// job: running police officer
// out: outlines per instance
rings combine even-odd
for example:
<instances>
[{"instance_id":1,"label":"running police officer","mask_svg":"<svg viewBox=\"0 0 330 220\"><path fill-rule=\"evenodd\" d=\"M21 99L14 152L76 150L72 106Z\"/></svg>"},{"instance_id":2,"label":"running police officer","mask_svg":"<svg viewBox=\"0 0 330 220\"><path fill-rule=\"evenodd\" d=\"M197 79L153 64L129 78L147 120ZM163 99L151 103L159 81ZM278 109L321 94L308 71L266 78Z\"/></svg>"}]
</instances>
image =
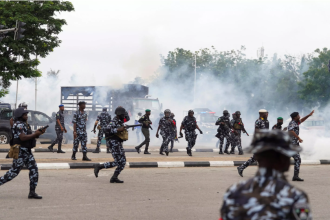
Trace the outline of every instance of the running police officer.
<instances>
[{"instance_id":1,"label":"running police officer","mask_svg":"<svg viewBox=\"0 0 330 220\"><path fill-rule=\"evenodd\" d=\"M107 109L105 106L102 110L102 112L98 115L94 125L94 130L93 128L94 135L96 132L96 127L97 127L99 131L98 134L98 139L96 149L92 152L95 153L99 153L100 151L100 147L104 132L103 133L103 128L107 126L111 120L111 117L107 111ZM108 146L107 148L107 153L110 153Z\"/></svg>"},{"instance_id":2,"label":"running police officer","mask_svg":"<svg viewBox=\"0 0 330 220\"><path fill-rule=\"evenodd\" d=\"M53 146L56 144L58 144L58 148L57 153L65 153L61 148L63 137L63 132L67 133L67 131L65 127L64 120L64 105L60 104L62 105L59 105L59 110L56 114L56 118L55 129L57 137L53 142L48 148L52 153L53 151Z\"/></svg>"},{"instance_id":3,"label":"running police officer","mask_svg":"<svg viewBox=\"0 0 330 220\"><path fill-rule=\"evenodd\" d=\"M140 149L145 143L145 147L144 154L150 154L148 151L150 140L150 133L149 129L151 128L152 121L151 123L150 117L151 111L150 109L146 109L145 111L145 115L141 117L138 121L140 123L142 123L142 134L144 135L145 139L141 144L135 147L136 151L139 153L140 153Z\"/></svg>"},{"instance_id":4,"label":"running police officer","mask_svg":"<svg viewBox=\"0 0 330 220\"><path fill-rule=\"evenodd\" d=\"M38 176L39 178L38 168L34 157L32 153L31 149L36 146L36 138L37 138L44 133L46 129L40 129L33 133L30 126L27 122L28 116L28 111L21 107L16 109L14 113L15 121L13 125L12 131L13 139L13 144L10 149L9 156L13 158L13 162L12 166L8 172L4 176L0 177L0 186L11 180L15 178L20 172L24 165L29 169L30 191L28 197L30 199L41 199L43 198L34 192L38 183Z\"/></svg>"},{"instance_id":5,"label":"running police officer","mask_svg":"<svg viewBox=\"0 0 330 220\"><path fill-rule=\"evenodd\" d=\"M233 119L231 121L232 132L231 135L231 142L232 146L230 154L235 154L235 147L237 146L239 151L239 155L243 155L243 152L241 144L241 132L246 133L242 120L240 117L241 114L240 111L236 111L233 115Z\"/></svg>"},{"instance_id":6,"label":"running police officer","mask_svg":"<svg viewBox=\"0 0 330 220\"><path fill-rule=\"evenodd\" d=\"M94 173L97 178L98 176L99 170L104 168L108 168L117 167L113 175L110 180L110 183L124 183L124 181L118 180L118 176L125 167L126 161L125 152L123 146L123 141L128 140L128 132L124 124L125 119L126 111L123 107L118 107L115 111L116 116L113 119L104 129L104 132L106 136L106 141L107 147L111 148L111 152L114 160L113 162L109 162L102 164L94 164Z\"/></svg>"},{"instance_id":7,"label":"running police officer","mask_svg":"<svg viewBox=\"0 0 330 220\"><path fill-rule=\"evenodd\" d=\"M230 116L228 111L226 110L223 111L223 116L219 117L215 124L215 125L219 125L218 132L216 136L217 137L219 138L220 142L219 150L219 154L224 154L222 153L230 154L228 151L229 146L231 141L230 138L231 125L230 120ZM222 150L223 146L224 138L226 138L226 146L224 152Z\"/></svg>"},{"instance_id":8,"label":"running police officer","mask_svg":"<svg viewBox=\"0 0 330 220\"><path fill-rule=\"evenodd\" d=\"M164 112L164 117L160 119L159 124L156 135L157 138L159 138L159 130L161 130L160 134L161 134L163 140L162 144L160 148L160 154L164 156L163 152L165 152L167 157L169 153L168 146L168 145L171 139L172 134L174 131L174 126L175 126L172 119L170 118L171 112L168 108Z\"/></svg>"},{"instance_id":9,"label":"running police officer","mask_svg":"<svg viewBox=\"0 0 330 220\"><path fill-rule=\"evenodd\" d=\"M177 140L178 140L177 137L177 133L176 120L173 118L175 117L174 113L171 113L171 114L170 118L172 119L174 127L173 131L171 135L170 141L171 145L170 152L173 153L174 141Z\"/></svg>"}]
</instances>

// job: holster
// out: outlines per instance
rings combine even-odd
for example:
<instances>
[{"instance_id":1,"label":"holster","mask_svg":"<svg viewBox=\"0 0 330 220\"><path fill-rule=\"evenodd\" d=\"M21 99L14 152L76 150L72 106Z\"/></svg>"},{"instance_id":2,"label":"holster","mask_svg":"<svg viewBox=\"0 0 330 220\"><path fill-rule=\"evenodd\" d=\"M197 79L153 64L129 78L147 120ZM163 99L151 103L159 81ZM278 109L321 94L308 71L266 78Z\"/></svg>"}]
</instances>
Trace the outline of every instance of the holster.
<instances>
[{"instance_id":1,"label":"holster","mask_svg":"<svg viewBox=\"0 0 330 220\"><path fill-rule=\"evenodd\" d=\"M15 145L11 145L10 148L8 155L9 157L14 159L18 159L20 147L20 145L16 144Z\"/></svg>"}]
</instances>

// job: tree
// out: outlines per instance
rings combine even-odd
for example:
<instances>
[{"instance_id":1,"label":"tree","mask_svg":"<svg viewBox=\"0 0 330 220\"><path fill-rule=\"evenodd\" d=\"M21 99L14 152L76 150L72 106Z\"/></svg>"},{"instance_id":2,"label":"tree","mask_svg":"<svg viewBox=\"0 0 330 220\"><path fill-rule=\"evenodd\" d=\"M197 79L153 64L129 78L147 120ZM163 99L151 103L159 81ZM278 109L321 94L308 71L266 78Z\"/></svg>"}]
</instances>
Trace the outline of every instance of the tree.
<instances>
[{"instance_id":1,"label":"tree","mask_svg":"<svg viewBox=\"0 0 330 220\"><path fill-rule=\"evenodd\" d=\"M67 11L69 12L75 10L71 2L58 1L28 2L29 1L14 2L2 1L0 4L0 24L4 25L8 28L14 28L16 25L16 20L17 20L27 23L24 27L25 30L23 39L16 41L15 42L13 33L8 33L5 38L1 41L0 50L0 62L1 84L2 89L0 93L0 98L6 94L6 90L10 85L10 80L18 80L22 78L40 77L41 73L37 68L39 61L31 57L39 56L44 58L57 47L60 46L61 41L58 37L58 35L62 30L62 26L67 24L65 20L57 18L55 15L60 12ZM17 61L20 56L20 62ZM43 27L47 25L47 29Z\"/></svg>"},{"instance_id":2,"label":"tree","mask_svg":"<svg viewBox=\"0 0 330 220\"><path fill-rule=\"evenodd\" d=\"M313 107L317 106L323 108L329 104L330 98L330 73L327 66L329 62L330 58L330 50L324 48L323 50L317 49L315 51L319 56L312 58L311 62L309 63L309 67L308 71L304 72L302 81L299 84L300 88L299 94L301 99L303 99L308 106Z\"/></svg>"},{"instance_id":3,"label":"tree","mask_svg":"<svg viewBox=\"0 0 330 220\"><path fill-rule=\"evenodd\" d=\"M56 71L51 69L51 70L47 72L47 75L49 78L58 79L58 76L60 72L60 70L58 70Z\"/></svg>"}]
</instances>

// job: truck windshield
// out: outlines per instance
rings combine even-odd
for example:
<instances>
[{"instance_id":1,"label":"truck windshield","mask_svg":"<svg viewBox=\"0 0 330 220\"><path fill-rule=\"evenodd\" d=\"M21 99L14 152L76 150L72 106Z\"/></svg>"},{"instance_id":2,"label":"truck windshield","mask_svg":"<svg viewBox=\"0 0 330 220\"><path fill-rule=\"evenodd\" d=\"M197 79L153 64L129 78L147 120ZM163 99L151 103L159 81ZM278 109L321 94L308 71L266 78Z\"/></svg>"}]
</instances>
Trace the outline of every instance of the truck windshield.
<instances>
[{"instance_id":1,"label":"truck windshield","mask_svg":"<svg viewBox=\"0 0 330 220\"><path fill-rule=\"evenodd\" d=\"M159 102L158 100L146 99L139 99L135 100L136 105L134 106L137 108L145 109L149 109L158 110L159 108Z\"/></svg>"}]
</instances>

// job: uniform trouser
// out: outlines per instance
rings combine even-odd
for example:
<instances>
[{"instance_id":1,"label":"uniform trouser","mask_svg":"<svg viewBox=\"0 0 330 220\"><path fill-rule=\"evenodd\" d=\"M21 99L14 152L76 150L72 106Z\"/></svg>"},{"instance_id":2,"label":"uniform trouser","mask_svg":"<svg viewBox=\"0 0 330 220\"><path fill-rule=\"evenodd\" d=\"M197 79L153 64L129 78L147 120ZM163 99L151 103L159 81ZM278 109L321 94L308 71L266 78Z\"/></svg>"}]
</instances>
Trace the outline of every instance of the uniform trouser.
<instances>
[{"instance_id":1,"label":"uniform trouser","mask_svg":"<svg viewBox=\"0 0 330 220\"><path fill-rule=\"evenodd\" d=\"M241 169L243 170L253 163L256 162L255 155L253 155L253 156L241 165L240 168Z\"/></svg>"},{"instance_id":2,"label":"uniform trouser","mask_svg":"<svg viewBox=\"0 0 330 220\"><path fill-rule=\"evenodd\" d=\"M241 140L241 136L240 134L236 135L238 134L234 134L232 135L231 136L231 141L232 147L231 151L234 151L236 146L238 147L239 152L242 152Z\"/></svg>"},{"instance_id":3,"label":"uniform trouser","mask_svg":"<svg viewBox=\"0 0 330 220\"><path fill-rule=\"evenodd\" d=\"M226 139L226 145L225 149L228 149L229 145L230 145L231 141L229 134L229 132L222 131L218 132L220 133L219 141L220 139L220 144L219 148L222 149L224 142L225 137Z\"/></svg>"},{"instance_id":4,"label":"uniform trouser","mask_svg":"<svg viewBox=\"0 0 330 220\"><path fill-rule=\"evenodd\" d=\"M147 147L150 141L150 135L149 128L142 128L142 134L144 135L145 139L138 147L139 148L140 148L145 144L147 144L146 148L146 152L148 150Z\"/></svg>"},{"instance_id":5,"label":"uniform trouser","mask_svg":"<svg viewBox=\"0 0 330 220\"><path fill-rule=\"evenodd\" d=\"M190 150L195 146L197 135L195 131L185 131L185 138L188 143L188 145L187 149Z\"/></svg>"},{"instance_id":6,"label":"uniform trouser","mask_svg":"<svg viewBox=\"0 0 330 220\"><path fill-rule=\"evenodd\" d=\"M98 136L97 147L98 149L100 147L101 143L104 133L102 129L101 128L98 132Z\"/></svg>"},{"instance_id":7,"label":"uniform trouser","mask_svg":"<svg viewBox=\"0 0 330 220\"><path fill-rule=\"evenodd\" d=\"M168 147L169 143L171 140L171 136L169 135L164 134L163 136L162 134L163 141L161 147L160 152L164 152L162 151L168 152Z\"/></svg>"},{"instance_id":8,"label":"uniform trouser","mask_svg":"<svg viewBox=\"0 0 330 220\"><path fill-rule=\"evenodd\" d=\"M74 138L73 152L77 152L78 150L79 140L81 144L82 152L85 152L83 153L87 152L87 145L86 147L87 141L87 133L82 133L84 134L77 134L77 138L75 140Z\"/></svg>"},{"instance_id":9,"label":"uniform trouser","mask_svg":"<svg viewBox=\"0 0 330 220\"><path fill-rule=\"evenodd\" d=\"M122 144L123 143L116 140L108 139L106 142L107 147L110 149L114 160L113 162L108 162L104 163L104 167L107 169L108 168L117 167L115 171L115 173L116 171L119 175L124 168L125 168L126 162L126 158L124 149Z\"/></svg>"},{"instance_id":10,"label":"uniform trouser","mask_svg":"<svg viewBox=\"0 0 330 220\"><path fill-rule=\"evenodd\" d=\"M13 163L11 168L10 169L4 176L0 177L0 185L2 185L7 182L10 181L16 177L20 172L24 165L29 169L30 187L30 189L35 189L38 183L38 176L39 176L38 172L38 168L36 162L32 153L30 149L20 147L18 159L13 159Z\"/></svg>"},{"instance_id":11,"label":"uniform trouser","mask_svg":"<svg viewBox=\"0 0 330 220\"><path fill-rule=\"evenodd\" d=\"M56 131L57 138L52 142L51 146L55 146L53 145L58 144L58 146L61 146L62 145L63 135L63 131L62 131L59 129L54 130Z\"/></svg>"},{"instance_id":12,"label":"uniform trouser","mask_svg":"<svg viewBox=\"0 0 330 220\"><path fill-rule=\"evenodd\" d=\"M300 170L301 160L300 155L298 152L296 155L292 156L294 160L294 171L295 175L298 175Z\"/></svg>"}]
</instances>

